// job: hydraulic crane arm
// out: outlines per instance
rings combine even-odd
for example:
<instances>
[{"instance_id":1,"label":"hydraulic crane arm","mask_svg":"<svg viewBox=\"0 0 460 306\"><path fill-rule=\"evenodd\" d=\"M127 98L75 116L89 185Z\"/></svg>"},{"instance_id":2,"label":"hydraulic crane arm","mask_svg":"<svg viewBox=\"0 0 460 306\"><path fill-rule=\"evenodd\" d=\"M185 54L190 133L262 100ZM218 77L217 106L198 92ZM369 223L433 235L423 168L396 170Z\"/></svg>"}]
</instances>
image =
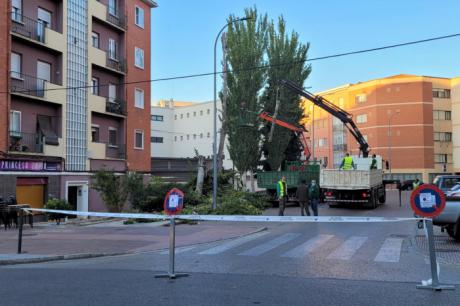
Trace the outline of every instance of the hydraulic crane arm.
<instances>
[{"instance_id":1,"label":"hydraulic crane arm","mask_svg":"<svg viewBox=\"0 0 460 306\"><path fill-rule=\"evenodd\" d=\"M304 132L306 132L305 128L301 126L296 126L278 119L276 119L271 116L266 112L262 112L258 116L262 119L283 127L288 129L294 132L298 138L303 148L305 157L306 157L306 160L309 160L311 153L308 147L308 143L306 138L304 134Z\"/></svg>"},{"instance_id":2,"label":"hydraulic crane arm","mask_svg":"<svg viewBox=\"0 0 460 306\"><path fill-rule=\"evenodd\" d=\"M352 119L352 115L329 101L320 96L317 96L305 90L293 82L288 80L282 80L281 83L287 88L300 95L304 97L316 105L332 115L342 121L342 122L350 132L359 144L359 148L364 157L368 157L369 151L369 146L367 142L358 128Z\"/></svg>"}]
</instances>

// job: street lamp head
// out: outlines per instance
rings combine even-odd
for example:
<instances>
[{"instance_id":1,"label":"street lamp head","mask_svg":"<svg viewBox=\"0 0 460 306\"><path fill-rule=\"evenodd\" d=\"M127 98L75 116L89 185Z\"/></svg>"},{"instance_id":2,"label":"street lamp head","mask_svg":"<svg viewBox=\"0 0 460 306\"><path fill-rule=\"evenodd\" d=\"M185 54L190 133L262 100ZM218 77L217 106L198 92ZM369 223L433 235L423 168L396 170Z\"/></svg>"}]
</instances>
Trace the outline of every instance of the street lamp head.
<instances>
[{"instance_id":1,"label":"street lamp head","mask_svg":"<svg viewBox=\"0 0 460 306\"><path fill-rule=\"evenodd\" d=\"M251 17L241 17L243 18L238 18L233 21L234 22L245 21L249 20L253 20L255 18Z\"/></svg>"}]
</instances>

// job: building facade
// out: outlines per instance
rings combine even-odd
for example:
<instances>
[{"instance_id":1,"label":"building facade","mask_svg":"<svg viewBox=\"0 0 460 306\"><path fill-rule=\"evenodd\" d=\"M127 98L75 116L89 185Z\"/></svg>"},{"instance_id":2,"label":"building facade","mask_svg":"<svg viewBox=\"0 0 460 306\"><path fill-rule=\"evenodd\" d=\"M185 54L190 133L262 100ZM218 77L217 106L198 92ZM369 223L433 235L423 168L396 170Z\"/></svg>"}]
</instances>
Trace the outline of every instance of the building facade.
<instances>
[{"instance_id":1,"label":"building facade","mask_svg":"<svg viewBox=\"0 0 460 306\"><path fill-rule=\"evenodd\" d=\"M459 172L460 168L460 103L459 77L454 79L409 75L397 75L395 76L353 84L349 84L319 93L318 94L352 114L355 122L370 146L371 154L381 155L384 160L389 161L385 176L401 179L412 179L417 177L429 183L436 174ZM311 119L307 124L307 128L313 141L315 156L326 167L338 167L345 153L359 154L357 142L340 121L318 107L307 104L306 108Z\"/></svg>"},{"instance_id":2,"label":"building facade","mask_svg":"<svg viewBox=\"0 0 460 306\"><path fill-rule=\"evenodd\" d=\"M106 210L96 191L90 189L91 173L103 168L119 172L132 171L150 172L150 147L147 142L150 137L150 115L148 111L150 104L150 83L128 84L134 81L150 79L150 10L157 6L153 0L7 0L0 3L0 42L3 47L0 52L0 93L0 127L3 134L0 138L0 196L16 195L18 203L28 203L35 207L42 207L50 195L67 200L78 210Z\"/></svg>"},{"instance_id":3,"label":"building facade","mask_svg":"<svg viewBox=\"0 0 460 306\"><path fill-rule=\"evenodd\" d=\"M196 156L196 152L208 158L212 158L213 154L213 101L209 102L199 103L168 101L160 101L159 105L151 107L151 149L152 157L185 158L192 158ZM233 165L228 152L227 147L228 142L226 142L224 148L224 160L223 165L225 169L231 169ZM221 109L221 102L218 101L217 109ZM217 129L220 130L221 124L219 119ZM219 143L219 133L218 135L218 145Z\"/></svg>"}]
</instances>

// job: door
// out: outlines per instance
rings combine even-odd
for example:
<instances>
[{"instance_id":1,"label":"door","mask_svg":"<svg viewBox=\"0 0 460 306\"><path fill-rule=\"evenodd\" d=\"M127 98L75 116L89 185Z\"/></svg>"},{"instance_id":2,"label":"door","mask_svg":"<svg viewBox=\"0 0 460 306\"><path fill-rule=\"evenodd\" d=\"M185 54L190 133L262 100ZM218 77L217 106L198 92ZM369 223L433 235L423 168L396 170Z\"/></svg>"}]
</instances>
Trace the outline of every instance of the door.
<instances>
[{"instance_id":1,"label":"door","mask_svg":"<svg viewBox=\"0 0 460 306\"><path fill-rule=\"evenodd\" d=\"M38 18L37 34L39 41L44 42L45 40L45 29L46 27L50 28L51 26L51 14L49 11L39 8L38 9Z\"/></svg>"},{"instance_id":2,"label":"door","mask_svg":"<svg viewBox=\"0 0 460 306\"><path fill-rule=\"evenodd\" d=\"M116 96L116 85L112 84L109 84L109 92L108 96L109 98L109 102L115 102L117 94Z\"/></svg>"},{"instance_id":3,"label":"door","mask_svg":"<svg viewBox=\"0 0 460 306\"><path fill-rule=\"evenodd\" d=\"M44 207L44 203L45 185L16 185L16 190L17 204L29 204L33 208L40 208L40 209Z\"/></svg>"},{"instance_id":4,"label":"door","mask_svg":"<svg viewBox=\"0 0 460 306\"><path fill-rule=\"evenodd\" d=\"M115 40L113 39L109 39L109 58L113 60L117 60L117 44Z\"/></svg>"},{"instance_id":5,"label":"door","mask_svg":"<svg viewBox=\"0 0 460 306\"><path fill-rule=\"evenodd\" d=\"M67 199L70 205L72 210L77 210L77 202L78 186L69 186L68 188Z\"/></svg>"},{"instance_id":6,"label":"door","mask_svg":"<svg viewBox=\"0 0 460 306\"><path fill-rule=\"evenodd\" d=\"M45 81L51 82L51 65L48 63L37 61L37 87L38 93L41 97L42 96L44 92L43 92L45 85Z\"/></svg>"}]
</instances>

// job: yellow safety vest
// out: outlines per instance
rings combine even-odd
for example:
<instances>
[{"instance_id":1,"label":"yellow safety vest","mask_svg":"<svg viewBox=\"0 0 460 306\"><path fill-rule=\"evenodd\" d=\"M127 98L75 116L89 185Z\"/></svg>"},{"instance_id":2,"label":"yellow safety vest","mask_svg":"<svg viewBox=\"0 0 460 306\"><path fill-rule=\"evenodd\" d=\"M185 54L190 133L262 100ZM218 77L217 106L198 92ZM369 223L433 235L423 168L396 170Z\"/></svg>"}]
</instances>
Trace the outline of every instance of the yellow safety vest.
<instances>
[{"instance_id":1,"label":"yellow safety vest","mask_svg":"<svg viewBox=\"0 0 460 306\"><path fill-rule=\"evenodd\" d=\"M284 197L285 194L284 185L282 181L279 181L278 184L279 184L280 196L280 197Z\"/></svg>"},{"instance_id":2,"label":"yellow safety vest","mask_svg":"<svg viewBox=\"0 0 460 306\"><path fill-rule=\"evenodd\" d=\"M352 167L353 162L353 158L349 156L345 156L344 158L343 169L346 170L350 170L354 167Z\"/></svg>"}]
</instances>

